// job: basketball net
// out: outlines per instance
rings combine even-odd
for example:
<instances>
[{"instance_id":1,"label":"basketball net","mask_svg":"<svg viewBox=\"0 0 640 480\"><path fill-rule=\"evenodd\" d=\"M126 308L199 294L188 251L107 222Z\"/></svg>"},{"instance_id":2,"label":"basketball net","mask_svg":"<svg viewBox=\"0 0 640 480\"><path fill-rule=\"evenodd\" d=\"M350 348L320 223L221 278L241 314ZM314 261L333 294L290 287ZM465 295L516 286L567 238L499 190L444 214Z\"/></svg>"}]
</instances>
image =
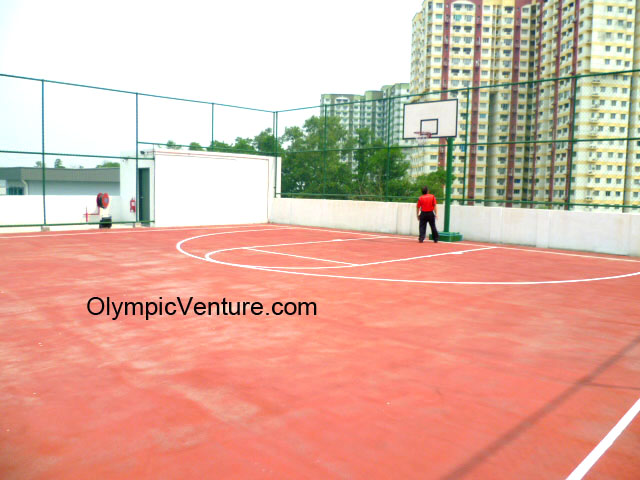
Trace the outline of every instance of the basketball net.
<instances>
[{"instance_id":1,"label":"basketball net","mask_svg":"<svg viewBox=\"0 0 640 480\"><path fill-rule=\"evenodd\" d=\"M430 138L431 138L432 134L431 132L416 131L418 132L413 132L415 133L417 137L417 141L420 146L425 146Z\"/></svg>"}]
</instances>

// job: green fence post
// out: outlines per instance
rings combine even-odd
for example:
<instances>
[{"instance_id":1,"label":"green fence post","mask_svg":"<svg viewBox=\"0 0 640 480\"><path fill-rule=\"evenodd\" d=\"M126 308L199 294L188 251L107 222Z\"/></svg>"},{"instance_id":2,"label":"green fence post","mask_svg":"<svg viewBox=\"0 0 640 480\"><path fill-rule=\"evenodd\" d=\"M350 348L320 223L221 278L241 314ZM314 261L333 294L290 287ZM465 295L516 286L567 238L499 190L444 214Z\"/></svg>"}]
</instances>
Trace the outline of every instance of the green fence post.
<instances>
[{"instance_id":1,"label":"green fence post","mask_svg":"<svg viewBox=\"0 0 640 480\"><path fill-rule=\"evenodd\" d=\"M384 188L385 192L385 201L389 201L389 192L390 170L391 148L391 128L392 110L391 112L392 104L392 99L388 97L387 102L387 143L387 151L386 172L386 176Z\"/></svg>"},{"instance_id":2,"label":"green fence post","mask_svg":"<svg viewBox=\"0 0 640 480\"><path fill-rule=\"evenodd\" d=\"M326 157L327 153L327 109L325 104L324 106L324 119L323 142L323 176L322 193L326 195L326 177L327 161Z\"/></svg>"},{"instance_id":3,"label":"green fence post","mask_svg":"<svg viewBox=\"0 0 640 480\"><path fill-rule=\"evenodd\" d=\"M214 108L215 104L213 103L211 103L211 109L212 107L211 114L211 121L212 119L211 126L211 147L213 150L214 138Z\"/></svg>"},{"instance_id":4,"label":"green fence post","mask_svg":"<svg viewBox=\"0 0 640 480\"><path fill-rule=\"evenodd\" d=\"M459 233L449 231L450 225L450 215L452 182L453 174L452 170L453 166L453 145L454 140L451 136L447 140L446 180L445 193L445 208L444 231L440 233L440 241L451 242L462 240L462 235Z\"/></svg>"},{"instance_id":5,"label":"green fence post","mask_svg":"<svg viewBox=\"0 0 640 480\"><path fill-rule=\"evenodd\" d=\"M576 102L578 87L578 77L574 77L571 81L575 82L572 91L573 94L571 98L573 112L572 114L569 143L567 145L568 154L567 159L567 177L564 179L567 186L566 190L565 207L566 211L571 209L571 198L572 178L574 162L573 161L573 157L575 150L575 139L576 117Z\"/></svg>"},{"instance_id":6,"label":"green fence post","mask_svg":"<svg viewBox=\"0 0 640 480\"><path fill-rule=\"evenodd\" d=\"M275 174L274 187L274 199L277 195L277 187L279 179L280 181L280 186L282 181L281 177L282 173L278 177L278 113L277 110L274 114L274 129L273 133L274 139L274 161L275 171L274 176Z\"/></svg>"},{"instance_id":7,"label":"green fence post","mask_svg":"<svg viewBox=\"0 0 640 480\"><path fill-rule=\"evenodd\" d=\"M139 157L139 110L138 93L135 93L136 113L136 148L135 153L136 157L136 162L135 166L136 172L135 176L136 188L136 219L136 223L138 223L139 219L140 204L139 195L139 177L138 179L139 171L138 165Z\"/></svg>"},{"instance_id":8,"label":"green fence post","mask_svg":"<svg viewBox=\"0 0 640 480\"><path fill-rule=\"evenodd\" d=\"M42 185L43 207L43 222L45 226L47 224L46 217L46 176L45 153L45 110L44 87L45 82L43 79L41 82L41 112L42 154Z\"/></svg>"},{"instance_id":9,"label":"green fence post","mask_svg":"<svg viewBox=\"0 0 640 480\"><path fill-rule=\"evenodd\" d=\"M469 143L468 134L470 121L469 116L470 92L470 88L467 88L466 106L465 129L465 151L463 167L462 193L462 204L464 204L464 200L466 197L466 186L467 170L469 151Z\"/></svg>"}]
</instances>

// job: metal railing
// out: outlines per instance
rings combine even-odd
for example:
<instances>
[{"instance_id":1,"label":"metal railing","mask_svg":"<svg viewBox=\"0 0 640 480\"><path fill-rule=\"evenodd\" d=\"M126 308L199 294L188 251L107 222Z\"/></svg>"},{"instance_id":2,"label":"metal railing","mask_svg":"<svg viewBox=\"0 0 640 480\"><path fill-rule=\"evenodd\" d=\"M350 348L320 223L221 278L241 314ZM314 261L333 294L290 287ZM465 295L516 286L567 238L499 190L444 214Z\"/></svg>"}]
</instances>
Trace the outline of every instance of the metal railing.
<instances>
[{"instance_id":1,"label":"metal railing","mask_svg":"<svg viewBox=\"0 0 640 480\"><path fill-rule=\"evenodd\" d=\"M58 222L48 217L47 198L65 192L50 176L66 166L70 177L73 171L135 161L135 183L131 196L138 201L139 162L152 160L139 149L161 145L173 148L234 152L277 156L281 171L281 195L286 197L327 198L412 202L425 182L442 195L447 148L445 140L431 140L423 144L403 137L403 106L408 103L447 98L458 98L458 135L452 146L453 159L452 202L467 205L498 205L507 207L634 211L640 208L640 101L631 93L637 90L640 70L625 70L424 92L394 96L381 93L363 100L283 110L269 110L4 74L0 74L0 98L6 106L0 116L0 195L42 196L41 215L34 221L3 221L0 216L0 226L79 224L83 222ZM153 218L141 219L137 209L135 216L121 223L153 222ZM85 121L83 108L95 100L96 104ZM174 138L171 129L195 128ZM110 96L91 99L79 91ZM34 179L33 168L40 168L39 178ZM93 187L86 180L83 191Z\"/></svg>"}]
</instances>

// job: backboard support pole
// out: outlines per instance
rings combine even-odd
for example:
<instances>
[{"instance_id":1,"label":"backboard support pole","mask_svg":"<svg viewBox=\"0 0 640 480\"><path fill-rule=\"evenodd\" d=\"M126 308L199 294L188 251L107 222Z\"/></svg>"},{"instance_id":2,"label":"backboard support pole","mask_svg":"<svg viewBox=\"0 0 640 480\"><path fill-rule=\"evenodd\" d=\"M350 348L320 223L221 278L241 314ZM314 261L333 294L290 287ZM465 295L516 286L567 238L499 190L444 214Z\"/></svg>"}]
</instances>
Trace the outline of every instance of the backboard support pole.
<instances>
[{"instance_id":1,"label":"backboard support pole","mask_svg":"<svg viewBox=\"0 0 640 480\"><path fill-rule=\"evenodd\" d=\"M440 241L447 242L452 242L461 241L463 238L462 234L455 232L450 232L450 215L453 177L453 137L448 137L447 142L446 177L445 192L445 196L444 231L439 234Z\"/></svg>"}]
</instances>

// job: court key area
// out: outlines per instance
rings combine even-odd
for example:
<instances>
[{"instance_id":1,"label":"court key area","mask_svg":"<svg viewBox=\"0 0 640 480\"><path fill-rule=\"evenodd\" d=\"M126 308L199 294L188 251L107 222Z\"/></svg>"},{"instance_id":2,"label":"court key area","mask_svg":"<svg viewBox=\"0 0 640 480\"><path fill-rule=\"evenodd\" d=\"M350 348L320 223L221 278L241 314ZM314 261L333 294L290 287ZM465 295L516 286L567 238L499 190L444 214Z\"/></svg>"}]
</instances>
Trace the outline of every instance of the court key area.
<instances>
[{"instance_id":1,"label":"court key area","mask_svg":"<svg viewBox=\"0 0 640 480\"><path fill-rule=\"evenodd\" d=\"M44 478L431 479L640 479L640 310L640 262L638 258L465 241L420 244L415 237L274 224L247 224L224 226L1 234L0 305L0 412L0 476L4 479ZM95 296L115 303L163 302L164 314L142 315L134 308L126 315L91 314L87 303ZM241 315L195 314L193 302L224 302L260 302L264 311ZM274 304L315 305L316 309L278 314ZM180 305L191 298L193 303L185 314ZM175 314L166 314L167 303L174 302Z\"/></svg>"}]
</instances>

